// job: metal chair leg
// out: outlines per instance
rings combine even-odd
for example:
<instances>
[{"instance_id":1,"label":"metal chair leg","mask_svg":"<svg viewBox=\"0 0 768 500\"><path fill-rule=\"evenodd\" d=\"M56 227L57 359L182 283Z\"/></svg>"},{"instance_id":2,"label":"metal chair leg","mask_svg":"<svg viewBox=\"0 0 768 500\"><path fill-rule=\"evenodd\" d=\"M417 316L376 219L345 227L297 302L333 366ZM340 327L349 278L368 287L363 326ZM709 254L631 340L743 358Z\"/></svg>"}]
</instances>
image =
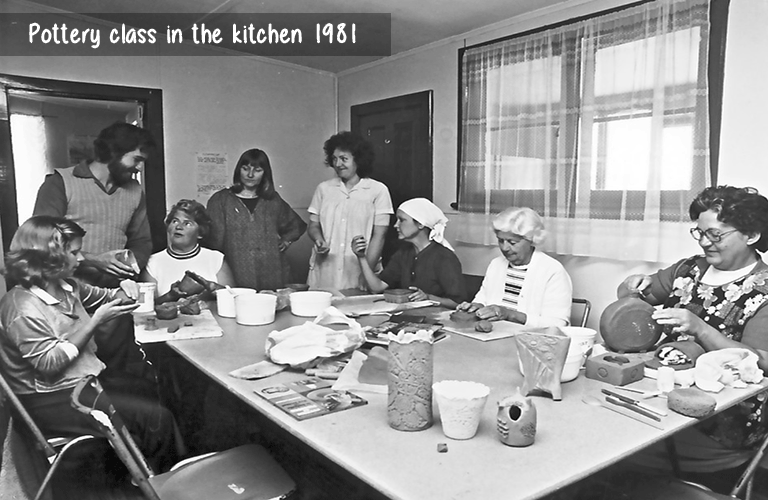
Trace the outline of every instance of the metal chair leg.
<instances>
[{"instance_id":1,"label":"metal chair leg","mask_svg":"<svg viewBox=\"0 0 768 500\"><path fill-rule=\"evenodd\" d=\"M38 490L34 500L39 500L43 494L59 465L62 461L65 454L71 447L78 443L96 438L95 436L87 435L82 435L70 441L61 448L53 460Z\"/></svg>"}]
</instances>

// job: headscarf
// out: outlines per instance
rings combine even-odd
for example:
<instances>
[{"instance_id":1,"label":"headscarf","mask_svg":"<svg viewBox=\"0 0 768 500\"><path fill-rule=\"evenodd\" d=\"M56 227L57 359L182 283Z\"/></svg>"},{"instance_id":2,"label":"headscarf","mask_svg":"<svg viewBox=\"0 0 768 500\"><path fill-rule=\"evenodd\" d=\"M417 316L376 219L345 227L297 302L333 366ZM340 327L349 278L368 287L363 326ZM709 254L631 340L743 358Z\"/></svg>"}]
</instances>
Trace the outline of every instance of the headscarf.
<instances>
[{"instance_id":1,"label":"headscarf","mask_svg":"<svg viewBox=\"0 0 768 500\"><path fill-rule=\"evenodd\" d=\"M452 247L444 237L445 228L448 220L444 213L435 205L430 201L425 198L415 198L403 202L398 208L418 222L423 225L430 228L429 239L438 243L453 251Z\"/></svg>"}]
</instances>

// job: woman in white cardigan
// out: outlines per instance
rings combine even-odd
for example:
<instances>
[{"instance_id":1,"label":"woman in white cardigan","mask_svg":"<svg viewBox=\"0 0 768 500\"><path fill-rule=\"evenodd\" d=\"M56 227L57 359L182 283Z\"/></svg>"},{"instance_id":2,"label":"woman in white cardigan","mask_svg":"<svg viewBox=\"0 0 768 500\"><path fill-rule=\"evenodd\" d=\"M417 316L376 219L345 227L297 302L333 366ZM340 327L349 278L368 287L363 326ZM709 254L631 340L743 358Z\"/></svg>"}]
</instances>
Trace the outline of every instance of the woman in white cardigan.
<instances>
[{"instance_id":1,"label":"woman in white cardigan","mask_svg":"<svg viewBox=\"0 0 768 500\"><path fill-rule=\"evenodd\" d=\"M494 217L493 226L502 255L492 260L487 269L481 288L471 303L465 302L459 305L457 309L473 313L480 319L510 321L534 327L551 326L565 326L569 324L572 296L572 285L569 275L558 261L535 248L545 240L546 232L540 216L530 208L510 207Z\"/></svg>"}]
</instances>

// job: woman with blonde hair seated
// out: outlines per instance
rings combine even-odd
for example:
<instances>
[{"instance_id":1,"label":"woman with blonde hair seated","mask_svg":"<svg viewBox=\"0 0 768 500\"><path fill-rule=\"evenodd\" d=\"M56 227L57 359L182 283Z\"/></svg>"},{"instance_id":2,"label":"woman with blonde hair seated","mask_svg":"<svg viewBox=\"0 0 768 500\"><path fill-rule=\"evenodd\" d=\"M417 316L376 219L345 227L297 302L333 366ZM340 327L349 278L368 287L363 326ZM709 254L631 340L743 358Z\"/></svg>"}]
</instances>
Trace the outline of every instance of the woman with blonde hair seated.
<instances>
[{"instance_id":1,"label":"woman with blonde hair seated","mask_svg":"<svg viewBox=\"0 0 768 500\"><path fill-rule=\"evenodd\" d=\"M480 289L471 303L463 302L457 309L473 313L480 319L509 321L535 327L550 326L565 326L569 324L572 295L572 285L570 277L560 263L537 248L545 240L546 232L541 217L532 209L524 207L510 207L498 214L492 223L502 255L492 260L487 269Z\"/></svg>"}]
</instances>

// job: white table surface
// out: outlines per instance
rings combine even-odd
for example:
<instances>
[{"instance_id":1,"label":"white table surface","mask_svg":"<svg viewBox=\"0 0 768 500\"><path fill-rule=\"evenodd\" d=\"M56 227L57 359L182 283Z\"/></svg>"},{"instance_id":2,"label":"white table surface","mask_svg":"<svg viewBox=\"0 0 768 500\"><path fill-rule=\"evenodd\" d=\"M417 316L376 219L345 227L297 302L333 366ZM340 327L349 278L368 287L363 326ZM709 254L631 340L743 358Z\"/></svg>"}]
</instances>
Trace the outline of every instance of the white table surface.
<instances>
[{"instance_id":1,"label":"white table surface","mask_svg":"<svg viewBox=\"0 0 768 500\"><path fill-rule=\"evenodd\" d=\"M608 384L584 378L583 371L576 380L564 384L562 401L540 396L532 397L538 414L536 442L527 448L508 447L499 441L495 427L497 401L512 393L521 383L514 338L482 342L454 334L434 345L434 381L453 379L478 381L489 386L491 391L476 437L465 441L446 439L441 430L437 405L433 404L435 423L430 429L417 432L404 432L391 429L387 424L386 395L355 391L369 401L367 405L299 422L253 393L255 389L306 378L303 372L286 372L261 380L249 381L229 377L230 371L265 359L264 346L269 331L303 323L308 320L280 311L274 324L257 327L238 326L235 320L216 316L224 332L224 337L170 342L170 346L202 371L288 432L387 496L394 499L435 500L490 498L525 499L540 497L586 477L683 428L693 424L695 420L672 412L663 419L663 431L602 408L582 403L582 394L589 393L599 395L601 388L610 388ZM720 411L768 386L765 378L761 386L744 389L726 389L715 396ZM654 380L645 379L631 386L646 389L655 388ZM651 398L648 403L664 408L666 399ZM448 443L448 453L437 453L437 443Z\"/></svg>"}]
</instances>

